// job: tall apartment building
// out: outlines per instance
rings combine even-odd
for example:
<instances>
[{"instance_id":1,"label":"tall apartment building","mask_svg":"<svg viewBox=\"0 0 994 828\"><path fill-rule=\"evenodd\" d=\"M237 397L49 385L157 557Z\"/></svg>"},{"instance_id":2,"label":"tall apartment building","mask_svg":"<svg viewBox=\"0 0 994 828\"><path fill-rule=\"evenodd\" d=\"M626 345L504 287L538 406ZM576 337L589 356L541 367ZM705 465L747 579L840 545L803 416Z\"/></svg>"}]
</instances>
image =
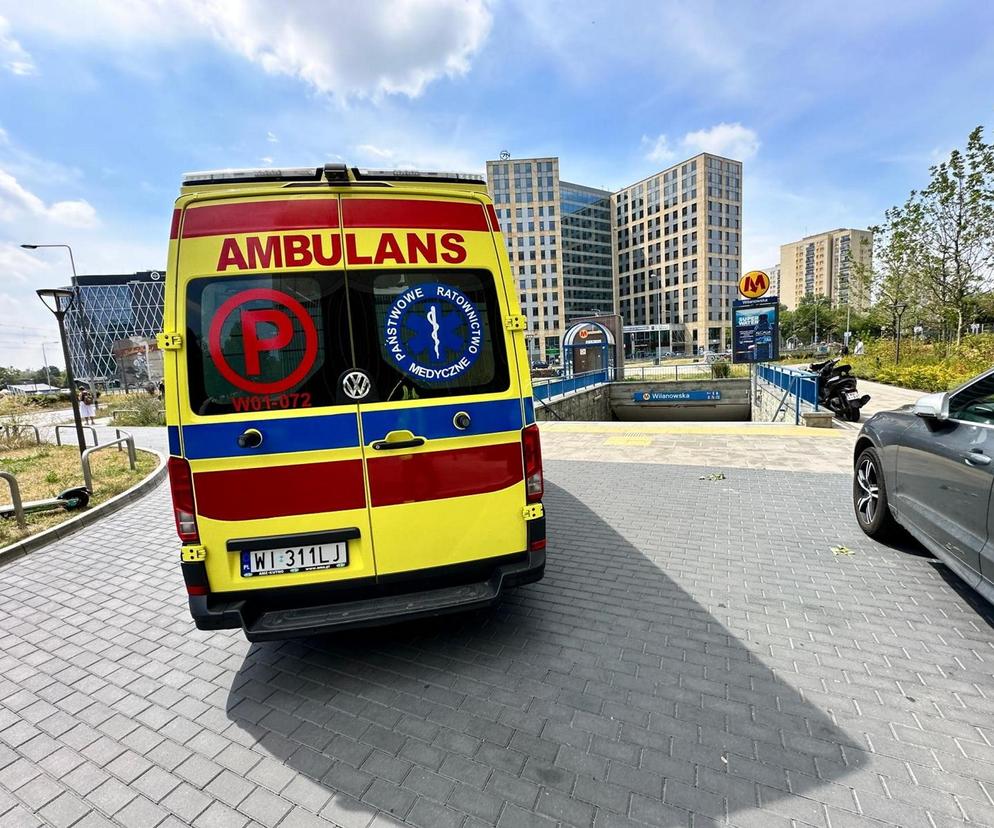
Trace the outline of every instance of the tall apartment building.
<instances>
[{"instance_id":1,"label":"tall apartment building","mask_svg":"<svg viewBox=\"0 0 994 828\"><path fill-rule=\"evenodd\" d=\"M505 240L523 312L528 321L527 345L532 359L546 358L559 355L561 338L570 320L597 312L610 312L614 305L614 289L610 192L563 181L559 178L559 160L555 157L487 161L488 187Z\"/></svg>"},{"instance_id":2,"label":"tall apartment building","mask_svg":"<svg viewBox=\"0 0 994 828\"><path fill-rule=\"evenodd\" d=\"M705 152L621 190L614 195L617 267L617 309L626 325L648 330L651 344L680 353L697 353L700 349L721 350L731 347L731 304L741 272L742 163Z\"/></svg>"},{"instance_id":3,"label":"tall apartment building","mask_svg":"<svg viewBox=\"0 0 994 828\"><path fill-rule=\"evenodd\" d=\"M869 305L869 287L858 275L857 265L871 266L873 233L866 230L841 228L809 236L798 241L781 246L781 287L780 300L789 309L795 309L804 295L826 296L835 307L848 305L855 310L863 310Z\"/></svg>"},{"instance_id":4,"label":"tall apartment building","mask_svg":"<svg viewBox=\"0 0 994 828\"><path fill-rule=\"evenodd\" d=\"M781 290L781 269L779 264L775 264L764 269L769 277L770 283L769 294L775 296L780 296Z\"/></svg>"}]
</instances>

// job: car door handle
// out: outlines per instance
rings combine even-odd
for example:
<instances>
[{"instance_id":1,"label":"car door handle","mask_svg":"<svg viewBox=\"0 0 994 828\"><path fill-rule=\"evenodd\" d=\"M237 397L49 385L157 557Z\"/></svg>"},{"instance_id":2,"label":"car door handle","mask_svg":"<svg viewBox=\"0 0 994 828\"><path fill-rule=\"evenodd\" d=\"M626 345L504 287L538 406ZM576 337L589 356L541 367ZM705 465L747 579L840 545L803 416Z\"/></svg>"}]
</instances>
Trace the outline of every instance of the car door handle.
<instances>
[{"instance_id":1,"label":"car door handle","mask_svg":"<svg viewBox=\"0 0 994 828\"><path fill-rule=\"evenodd\" d=\"M971 465L985 466L991 464L991 457L990 457L979 450L972 450L963 456L964 461Z\"/></svg>"},{"instance_id":2,"label":"car door handle","mask_svg":"<svg viewBox=\"0 0 994 828\"><path fill-rule=\"evenodd\" d=\"M389 432L383 440L375 441L372 444L372 449L380 451L389 451L402 449L419 447L425 444L425 438L416 436L412 432L404 430Z\"/></svg>"}]
</instances>

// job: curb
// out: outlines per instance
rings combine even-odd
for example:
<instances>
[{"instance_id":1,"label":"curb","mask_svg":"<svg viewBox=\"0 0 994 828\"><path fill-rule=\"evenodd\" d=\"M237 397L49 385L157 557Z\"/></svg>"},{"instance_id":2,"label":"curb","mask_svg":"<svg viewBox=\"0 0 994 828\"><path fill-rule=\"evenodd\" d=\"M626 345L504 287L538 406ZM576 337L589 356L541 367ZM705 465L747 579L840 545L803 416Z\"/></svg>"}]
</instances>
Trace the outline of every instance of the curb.
<instances>
[{"instance_id":1,"label":"curb","mask_svg":"<svg viewBox=\"0 0 994 828\"><path fill-rule=\"evenodd\" d=\"M152 449L140 448L139 450L158 456L159 464L144 480L127 490L69 520L10 545L0 549L0 568L11 562L95 522L105 516L119 510L130 503L138 499L157 486L167 476L166 459L162 454Z\"/></svg>"}]
</instances>

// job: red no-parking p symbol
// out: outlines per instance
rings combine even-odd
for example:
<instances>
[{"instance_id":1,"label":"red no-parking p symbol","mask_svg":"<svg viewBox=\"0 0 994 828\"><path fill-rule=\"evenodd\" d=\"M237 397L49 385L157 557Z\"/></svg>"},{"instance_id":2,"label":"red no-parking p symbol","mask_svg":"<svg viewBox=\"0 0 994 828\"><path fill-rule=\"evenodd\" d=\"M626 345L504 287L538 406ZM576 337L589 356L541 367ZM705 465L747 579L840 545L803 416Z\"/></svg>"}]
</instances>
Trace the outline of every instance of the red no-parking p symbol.
<instances>
[{"instance_id":1,"label":"red no-parking p symbol","mask_svg":"<svg viewBox=\"0 0 994 828\"><path fill-rule=\"evenodd\" d=\"M317 334L313 319L300 302L283 292L267 288L256 288L239 292L225 301L215 315L210 327L208 342L211 358L221 375L233 385L245 391L258 394L275 394L287 391L306 377L317 357ZM286 348L294 339L294 319L298 322L304 336L304 348L297 365L281 379L265 382L252 378L261 375L260 353L275 352ZM239 308L244 356L244 375L235 370L229 362L222 347L222 332L227 321ZM268 301L274 307L262 308L249 308L243 306L256 301ZM260 336L260 325L271 324L275 329L275 334Z\"/></svg>"}]
</instances>

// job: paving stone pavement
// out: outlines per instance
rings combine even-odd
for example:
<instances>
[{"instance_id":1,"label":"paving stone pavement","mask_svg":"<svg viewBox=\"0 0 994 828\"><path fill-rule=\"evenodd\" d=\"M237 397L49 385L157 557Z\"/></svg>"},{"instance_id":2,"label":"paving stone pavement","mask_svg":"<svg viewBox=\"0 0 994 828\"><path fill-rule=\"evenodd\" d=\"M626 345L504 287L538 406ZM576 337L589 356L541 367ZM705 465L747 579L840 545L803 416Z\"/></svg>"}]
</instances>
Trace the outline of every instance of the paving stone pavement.
<instances>
[{"instance_id":1,"label":"paving stone pavement","mask_svg":"<svg viewBox=\"0 0 994 828\"><path fill-rule=\"evenodd\" d=\"M994 825L994 629L991 615L919 549L883 547L863 537L850 516L846 475L727 469L725 481L701 480L701 466L548 461L549 564L545 580L511 593L496 611L301 641L249 645L238 632L198 633L187 614L165 486L105 521L0 569L0 825L244 826L611 826L907 826ZM855 554L832 555L840 543Z\"/></svg>"}]
</instances>

